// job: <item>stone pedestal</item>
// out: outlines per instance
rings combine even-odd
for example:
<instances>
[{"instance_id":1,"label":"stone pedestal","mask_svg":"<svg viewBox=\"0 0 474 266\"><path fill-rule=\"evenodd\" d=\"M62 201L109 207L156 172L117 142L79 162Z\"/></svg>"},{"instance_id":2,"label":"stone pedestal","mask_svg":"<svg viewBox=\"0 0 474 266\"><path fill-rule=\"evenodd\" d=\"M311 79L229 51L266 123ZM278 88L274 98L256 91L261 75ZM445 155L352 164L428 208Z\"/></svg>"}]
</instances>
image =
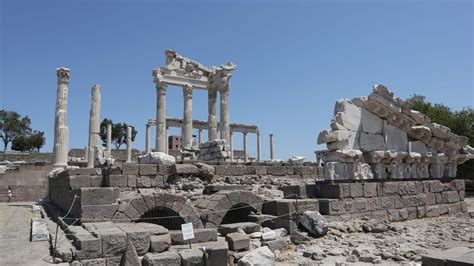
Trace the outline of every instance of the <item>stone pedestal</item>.
<instances>
[{"instance_id":1,"label":"stone pedestal","mask_svg":"<svg viewBox=\"0 0 474 266\"><path fill-rule=\"evenodd\" d=\"M54 156L53 165L55 168L62 167L67 167L68 153L68 137L67 114L68 86L69 82L70 70L66 68L61 67L61 68L56 69L58 81L57 82L57 94L55 114L55 122L54 139L53 154Z\"/></svg>"},{"instance_id":2,"label":"stone pedestal","mask_svg":"<svg viewBox=\"0 0 474 266\"><path fill-rule=\"evenodd\" d=\"M182 146L185 147L191 147L193 143L193 133L192 110L192 87L190 86L184 86L183 88L184 104L183 121L182 132Z\"/></svg>"}]
</instances>

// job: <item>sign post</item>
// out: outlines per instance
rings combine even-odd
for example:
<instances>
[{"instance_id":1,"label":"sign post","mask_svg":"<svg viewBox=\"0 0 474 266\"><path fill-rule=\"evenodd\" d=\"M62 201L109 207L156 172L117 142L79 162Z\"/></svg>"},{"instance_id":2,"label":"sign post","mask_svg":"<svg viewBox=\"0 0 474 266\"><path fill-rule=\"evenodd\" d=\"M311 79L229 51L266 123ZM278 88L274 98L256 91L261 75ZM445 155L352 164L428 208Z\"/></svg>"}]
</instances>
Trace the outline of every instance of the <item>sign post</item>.
<instances>
[{"instance_id":1,"label":"sign post","mask_svg":"<svg viewBox=\"0 0 474 266\"><path fill-rule=\"evenodd\" d=\"M188 240L189 242L190 250L192 247L191 242L192 241L190 240L195 238L194 232L193 225L192 223L181 224L183 239L184 240Z\"/></svg>"}]
</instances>

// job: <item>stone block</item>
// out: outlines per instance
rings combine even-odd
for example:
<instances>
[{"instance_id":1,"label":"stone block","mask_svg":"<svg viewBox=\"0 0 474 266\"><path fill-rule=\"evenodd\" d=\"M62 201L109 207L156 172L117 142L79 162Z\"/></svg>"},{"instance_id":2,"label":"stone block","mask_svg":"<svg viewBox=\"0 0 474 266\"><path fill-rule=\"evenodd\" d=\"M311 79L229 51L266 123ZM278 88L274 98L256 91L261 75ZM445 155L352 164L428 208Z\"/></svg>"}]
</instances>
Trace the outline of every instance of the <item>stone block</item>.
<instances>
[{"instance_id":1,"label":"stone block","mask_svg":"<svg viewBox=\"0 0 474 266\"><path fill-rule=\"evenodd\" d=\"M473 254L471 249L467 247L455 247L450 249L444 250L437 250L429 253L422 256L422 265L444 266L447 265L473 265L474 257L473 260L467 260L467 264L463 263L458 263L454 261L458 261L463 258L466 254Z\"/></svg>"},{"instance_id":2,"label":"stone block","mask_svg":"<svg viewBox=\"0 0 474 266\"><path fill-rule=\"evenodd\" d=\"M106 266L107 264L107 259L105 258L97 258L95 259L91 259L81 260L80 265L83 266Z\"/></svg>"},{"instance_id":3,"label":"stone block","mask_svg":"<svg viewBox=\"0 0 474 266\"><path fill-rule=\"evenodd\" d=\"M363 186L363 196L367 198L372 197L377 197L377 183L364 183Z\"/></svg>"},{"instance_id":4,"label":"stone block","mask_svg":"<svg viewBox=\"0 0 474 266\"><path fill-rule=\"evenodd\" d=\"M265 175L267 174L267 170L265 166L256 166L254 167L255 171L255 174L258 175Z\"/></svg>"},{"instance_id":5,"label":"stone block","mask_svg":"<svg viewBox=\"0 0 474 266\"><path fill-rule=\"evenodd\" d=\"M338 184L322 184L320 188L319 195L322 198L339 199L346 198L350 197L350 184L346 183L342 183Z\"/></svg>"},{"instance_id":6,"label":"stone block","mask_svg":"<svg viewBox=\"0 0 474 266\"><path fill-rule=\"evenodd\" d=\"M137 183L136 187L139 188L150 188L151 186L151 180L150 176L138 176L137 179Z\"/></svg>"},{"instance_id":7,"label":"stone block","mask_svg":"<svg viewBox=\"0 0 474 266\"><path fill-rule=\"evenodd\" d=\"M375 210L377 211L372 211L371 213L371 217L372 219L381 220L388 220L388 215L387 210Z\"/></svg>"},{"instance_id":8,"label":"stone block","mask_svg":"<svg viewBox=\"0 0 474 266\"><path fill-rule=\"evenodd\" d=\"M165 177L161 176L155 175L157 176L150 176L151 187L163 187L165 183L164 178Z\"/></svg>"},{"instance_id":9,"label":"stone block","mask_svg":"<svg viewBox=\"0 0 474 266\"><path fill-rule=\"evenodd\" d=\"M82 205L98 205L111 204L115 202L118 197L119 199L120 193L119 188L109 187L85 187L78 189L79 199Z\"/></svg>"},{"instance_id":10,"label":"stone block","mask_svg":"<svg viewBox=\"0 0 474 266\"><path fill-rule=\"evenodd\" d=\"M451 215L458 213L461 213L462 211L462 206L461 202L456 202L458 203L453 203L448 205L448 213Z\"/></svg>"},{"instance_id":11,"label":"stone block","mask_svg":"<svg viewBox=\"0 0 474 266\"><path fill-rule=\"evenodd\" d=\"M148 231L144 228L131 223L116 223L115 226L116 226L120 229L126 233L127 239L127 244L130 240L133 245L136 251L139 256L143 256L146 252L147 253L150 248L150 235Z\"/></svg>"},{"instance_id":12,"label":"stone block","mask_svg":"<svg viewBox=\"0 0 474 266\"><path fill-rule=\"evenodd\" d=\"M395 196L392 196L394 201L394 208L397 209L403 208L404 206L401 196L397 195L393 195Z\"/></svg>"},{"instance_id":13,"label":"stone block","mask_svg":"<svg viewBox=\"0 0 474 266\"><path fill-rule=\"evenodd\" d=\"M181 257L182 266L204 266L204 255L202 251L202 250L193 248L195 249L184 249L179 251L179 254Z\"/></svg>"},{"instance_id":14,"label":"stone block","mask_svg":"<svg viewBox=\"0 0 474 266\"><path fill-rule=\"evenodd\" d=\"M463 201L465 198L465 192L466 191L463 190L459 191L459 195L460 201Z\"/></svg>"},{"instance_id":15,"label":"stone block","mask_svg":"<svg viewBox=\"0 0 474 266\"><path fill-rule=\"evenodd\" d=\"M398 210L400 218L400 220L402 220L403 221L408 219L409 217L408 210L403 208Z\"/></svg>"},{"instance_id":16,"label":"stone block","mask_svg":"<svg viewBox=\"0 0 474 266\"><path fill-rule=\"evenodd\" d=\"M349 172L348 169L348 165L347 163L335 162L326 162L324 166L324 171L325 179L330 181L337 180L349 180L350 178Z\"/></svg>"},{"instance_id":17,"label":"stone block","mask_svg":"<svg viewBox=\"0 0 474 266\"><path fill-rule=\"evenodd\" d=\"M417 194L417 189L416 182L412 181L407 181L405 182L399 182L399 194L402 195L413 195Z\"/></svg>"},{"instance_id":18,"label":"stone block","mask_svg":"<svg viewBox=\"0 0 474 266\"><path fill-rule=\"evenodd\" d=\"M118 256L116 257L112 257L106 258L106 266L121 266L121 264L122 256Z\"/></svg>"},{"instance_id":19,"label":"stone block","mask_svg":"<svg viewBox=\"0 0 474 266\"><path fill-rule=\"evenodd\" d=\"M284 176L288 174L288 171L286 166L268 166L266 170L267 171L267 175L280 176Z\"/></svg>"},{"instance_id":20,"label":"stone block","mask_svg":"<svg viewBox=\"0 0 474 266\"><path fill-rule=\"evenodd\" d=\"M139 166L141 165L134 163L124 163L122 166L122 174L125 175L139 175Z\"/></svg>"},{"instance_id":21,"label":"stone block","mask_svg":"<svg viewBox=\"0 0 474 266\"><path fill-rule=\"evenodd\" d=\"M227 242L222 242L216 241L218 242L210 242L206 247L206 266L216 266L227 265L228 263L228 246Z\"/></svg>"},{"instance_id":22,"label":"stone block","mask_svg":"<svg viewBox=\"0 0 474 266\"><path fill-rule=\"evenodd\" d=\"M156 164L139 164L139 175L144 176L156 176L158 171L158 168Z\"/></svg>"},{"instance_id":23,"label":"stone block","mask_svg":"<svg viewBox=\"0 0 474 266\"><path fill-rule=\"evenodd\" d=\"M199 173L199 169L197 166L190 164L173 164L171 168L171 173L175 175L185 176L190 175L198 175Z\"/></svg>"},{"instance_id":24,"label":"stone block","mask_svg":"<svg viewBox=\"0 0 474 266\"><path fill-rule=\"evenodd\" d=\"M443 202L443 193L439 192L441 193L433 193L435 194L435 198L436 204L442 204ZM444 200L448 201L447 200L446 197Z\"/></svg>"},{"instance_id":25,"label":"stone block","mask_svg":"<svg viewBox=\"0 0 474 266\"><path fill-rule=\"evenodd\" d=\"M410 208L406 208L408 215L408 219L416 219L417 217L418 212L417 211L417 207L408 207Z\"/></svg>"},{"instance_id":26,"label":"stone block","mask_svg":"<svg viewBox=\"0 0 474 266\"><path fill-rule=\"evenodd\" d=\"M441 215L445 215L449 213L449 205L447 204L440 204L442 205L438 205L439 209L439 214Z\"/></svg>"},{"instance_id":27,"label":"stone block","mask_svg":"<svg viewBox=\"0 0 474 266\"><path fill-rule=\"evenodd\" d=\"M344 99L340 99L336 101L334 113L333 123L336 123L344 128L354 131L359 131L361 127L361 109L355 105L349 100Z\"/></svg>"},{"instance_id":28,"label":"stone block","mask_svg":"<svg viewBox=\"0 0 474 266\"><path fill-rule=\"evenodd\" d=\"M112 219L119 207L119 205L114 203L115 204L93 205L82 205L80 208L80 213L76 215L76 217L80 217L81 222L95 221L96 222L104 221L108 221Z\"/></svg>"},{"instance_id":29,"label":"stone block","mask_svg":"<svg viewBox=\"0 0 474 266\"><path fill-rule=\"evenodd\" d=\"M350 186L350 196L353 198L359 198L364 196L363 184L361 183L351 183Z\"/></svg>"},{"instance_id":30,"label":"stone block","mask_svg":"<svg viewBox=\"0 0 474 266\"><path fill-rule=\"evenodd\" d=\"M383 184L382 182L382 186L383 194L386 195L395 195L399 193L399 182L384 182Z\"/></svg>"},{"instance_id":31,"label":"stone block","mask_svg":"<svg viewBox=\"0 0 474 266\"><path fill-rule=\"evenodd\" d=\"M229 250L236 251L247 249L249 248L250 244L250 239L248 235L242 233L236 232L232 233L230 233L225 236L227 243L228 241Z\"/></svg>"},{"instance_id":32,"label":"stone block","mask_svg":"<svg viewBox=\"0 0 474 266\"><path fill-rule=\"evenodd\" d=\"M93 176L102 175L102 169L100 168L69 168L71 169L67 169L67 171L68 175L73 176Z\"/></svg>"},{"instance_id":33,"label":"stone block","mask_svg":"<svg viewBox=\"0 0 474 266\"><path fill-rule=\"evenodd\" d=\"M284 194L284 198L297 198L301 199L304 198L308 198L306 191L306 185L302 184L303 185L293 185L281 187L280 186L280 190L282 190Z\"/></svg>"},{"instance_id":34,"label":"stone block","mask_svg":"<svg viewBox=\"0 0 474 266\"><path fill-rule=\"evenodd\" d=\"M367 198L367 202L369 211L373 211L381 209L380 197L373 197L371 198Z\"/></svg>"},{"instance_id":35,"label":"stone block","mask_svg":"<svg viewBox=\"0 0 474 266\"><path fill-rule=\"evenodd\" d=\"M255 223L247 222L240 222L242 223L225 224L219 225L218 230L219 233L223 236L225 236L230 233L238 232L239 228L243 230L244 232L248 234L260 231L261 228L259 224Z\"/></svg>"},{"instance_id":36,"label":"stone block","mask_svg":"<svg viewBox=\"0 0 474 266\"><path fill-rule=\"evenodd\" d=\"M289 245L287 241L285 239L281 238L278 239L269 241L262 243L262 246L267 246L274 254L276 251L280 251L281 252L288 249Z\"/></svg>"},{"instance_id":37,"label":"stone block","mask_svg":"<svg viewBox=\"0 0 474 266\"><path fill-rule=\"evenodd\" d=\"M110 187L127 187L128 185L128 176L119 174L120 175L111 175L105 176L104 183L105 181L105 186Z\"/></svg>"},{"instance_id":38,"label":"stone block","mask_svg":"<svg viewBox=\"0 0 474 266\"><path fill-rule=\"evenodd\" d=\"M407 152L408 150L408 141L407 132L406 132L391 125L386 121L384 121L383 124L383 137L386 141L385 146L385 150L389 150L402 151Z\"/></svg>"},{"instance_id":39,"label":"stone block","mask_svg":"<svg viewBox=\"0 0 474 266\"><path fill-rule=\"evenodd\" d=\"M88 259L97 258L102 256L102 250L101 246L100 239L91 234L89 231L80 226L69 226L66 230L67 235L73 242L74 247L77 249L76 255L76 259Z\"/></svg>"},{"instance_id":40,"label":"stone block","mask_svg":"<svg viewBox=\"0 0 474 266\"><path fill-rule=\"evenodd\" d=\"M198 229L194 229L194 233L195 237L192 241L194 243L200 243L213 241L217 241L217 230L214 228L196 228ZM174 245L180 245L185 244L189 241L185 241L183 240L182 231L180 230L172 230L174 231L170 231L171 243Z\"/></svg>"},{"instance_id":41,"label":"stone block","mask_svg":"<svg viewBox=\"0 0 474 266\"><path fill-rule=\"evenodd\" d=\"M337 215L344 214L345 212L345 205L344 201L340 200L332 199L320 199L319 202L319 209L321 214L326 215Z\"/></svg>"},{"instance_id":42,"label":"stone block","mask_svg":"<svg viewBox=\"0 0 474 266\"><path fill-rule=\"evenodd\" d=\"M225 176L239 176L243 175L245 166L239 165L216 165L215 167L216 175Z\"/></svg>"},{"instance_id":43,"label":"stone block","mask_svg":"<svg viewBox=\"0 0 474 266\"><path fill-rule=\"evenodd\" d=\"M100 237L102 249L102 256L107 257L120 256L125 252L126 248L127 241L127 237L126 233L119 229L115 227L110 227L108 228L103 228L98 230Z\"/></svg>"},{"instance_id":44,"label":"stone block","mask_svg":"<svg viewBox=\"0 0 474 266\"><path fill-rule=\"evenodd\" d=\"M91 187L99 187L103 186L104 180L103 176L90 176Z\"/></svg>"},{"instance_id":45,"label":"stone block","mask_svg":"<svg viewBox=\"0 0 474 266\"><path fill-rule=\"evenodd\" d=\"M171 167L172 166L168 165L159 164L157 167L157 175L163 176L167 176L171 174Z\"/></svg>"},{"instance_id":46,"label":"stone block","mask_svg":"<svg viewBox=\"0 0 474 266\"><path fill-rule=\"evenodd\" d=\"M159 253L147 253L143 258L142 264L145 266L181 266L181 257L177 252L171 251L165 251L167 252Z\"/></svg>"},{"instance_id":47,"label":"stone block","mask_svg":"<svg viewBox=\"0 0 474 266\"><path fill-rule=\"evenodd\" d=\"M429 218L436 217L440 215L440 209L438 205L433 205L431 206L426 206L426 209L425 216Z\"/></svg>"},{"instance_id":48,"label":"stone block","mask_svg":"<svg viewBox=\"0 0 474 266\"><path fill-rule=\"evenodd\" d=\"M444 187L442 183L438 180L435 180L431 181L422 181L425 182L429 182L430 186L430 192L434 192L434 193L438 192L442 192L444 189Z\"/></svg>"},{"instance_id":49,"label":"stone block","mask_svg":"<svg viewBox=\"0 0 474 266\"><path fill-rule=\"evenodd\" d=\"M360 133L359 142L359 146L361 151L366 152L384 150L385 145L383 136L379 134L374 134L362 132Z\"/></svg>"},{"instance_id":50,"label":"stone block","mask_svg":"<svg viewBox=\"0 0 474 266\"><path fill-rule=\"evenodd\" d=\"M128 175L128 187L132 188L136 188L137 186L137 175Z\"/></svg>"},{"instance_id":51,"label":"stone block","mask_svg":"<svg viewBox=\"0 0 474 266\"><path fill-rule=\"evenodd\" d=\"M447 203L452 203L459 202L460 200L459 193L456 191L446 191L442 193L446 193Z\"/></svg>"},{"instance_id":52,"label":"stone block","mask_svg":"<svg viewBox=\"0 0 474 266\"><path fill-rule=\"evenodd\" d=\"M461 179L456 179L458 180L453 180L449 183L458 191L462 191L465 190L465 180Z\"/></svg>"},{"instance_id":53,"label":"stone block","mask_svg":"<svg viewBox=\"0 0 474 266\"><path fill-rule=\"evenodd\" d=\"M382 196L384 197L380 197L381 208L384 209L392 209L396 206L394 204L394 200L393 196Z\"/></svg>"},{"instance_id":54,"label":"stone block","mask_svg":"<svg viewBox=\"0 0 474 266\"><path fill-rule=\"evenodd\" d=\"M156 252L160 253L165 251L168 250L172 243L171 244L171 239L170 234L165 234L161 235L150 235L150 251L152 252Z\"/></svg>"},{"instance_id":55,"label":"stone block","mask_svg":"<svg viewBox=\"0 0 474 266\"><path fill-rule=\"evenodd\" d=\"M354 199L354 211L357 212L365 212L369 210L368 208L368 204L366 199L364 198L360 198L358 199Z\"/></svg>"},{"instance_id":56,"label":"stone block","mask_svg":"<svg viewBox=\"0 0 474 266\"><path fill-rule=\"evenodd\" d=\"M388 209L387 212L388 216L388 220L391 222L394 222L401 221L401 219L399 211L395 209Z\"/></svg>"},{"instance_id":57,"label":"stone block","mask_svg":"<svg viewBox=\"0 0 474 266\"><path fill-rule=\"evenodd\" d=\"M353 213L355 211L355 207L354 200L352 199L345 199L344 201L345 209L345 213Z\"/></svg>"},{"instance_id":58,"label":"stone block","mask_svg":"<svg viewBox=\"0 0 474 266\"><path fill-rule=\"evenodd\" d=\"M362 131L369 133L381 134L382 132L383 124L383 120L366 109L365 108L361 108L361 117Z\"/></svg>"}]
</instances>

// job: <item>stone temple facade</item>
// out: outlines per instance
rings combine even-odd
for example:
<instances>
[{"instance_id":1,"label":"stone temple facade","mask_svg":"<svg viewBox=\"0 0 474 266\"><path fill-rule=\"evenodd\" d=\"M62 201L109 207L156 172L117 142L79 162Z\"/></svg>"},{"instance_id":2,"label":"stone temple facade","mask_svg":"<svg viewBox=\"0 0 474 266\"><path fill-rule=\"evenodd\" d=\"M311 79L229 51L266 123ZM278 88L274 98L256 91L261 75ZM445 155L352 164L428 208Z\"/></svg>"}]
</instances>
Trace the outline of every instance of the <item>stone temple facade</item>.
<instances>
[{"instance_id":1,"label":"stone temple facade","mask_svg":"<svg viewBox=\"0 0 474 266\"><path fill-rule=\"evenodd\" d=\"M368 179L410 179L433 178L455 178L457 165L474 158L474 149L467 145L467 137L454 135L449 128L435 123L431 123L429 118L419 112L412 110L407 103L396 97L384 85L374 85L373 93L366 97L356 97L351 100L343 99L337 101L335 107L330 130L324 130L319 133L317 144L327 143L327 150L316 152L318 159L324 162L325 176L327 180Z\"/></svg>"}]
</instances>

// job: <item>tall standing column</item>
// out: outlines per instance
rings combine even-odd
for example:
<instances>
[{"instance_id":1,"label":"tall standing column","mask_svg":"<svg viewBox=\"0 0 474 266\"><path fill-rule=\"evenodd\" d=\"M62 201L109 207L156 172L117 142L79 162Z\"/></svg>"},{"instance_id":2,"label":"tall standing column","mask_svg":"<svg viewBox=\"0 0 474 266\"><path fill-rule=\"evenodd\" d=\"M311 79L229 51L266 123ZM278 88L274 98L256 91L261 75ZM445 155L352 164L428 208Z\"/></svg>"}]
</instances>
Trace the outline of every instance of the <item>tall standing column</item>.
<instances>
[{"instance_id":1,"label":"tall standing column","mask_svg":"<svg viewBox=\"0 0 474 266\"><path fill-rule=\"evenodd\" d=\"M131 155L132 147L132 131L131 127L127 127L127 134L126 138L127 152L126 162L131 162L131 161L132 153Z\"/></svg>"},{"instance_id":2,"label":"tall standing column","mask_svg":"<svg viewBox=\"0 0 474 266\"><path fill-rule=\"evenodd\" d=\"M112 147L112 121L108 121L107 126L107 142L106 144L107 152L111 153Z\"/></svg>"},{"instance_id":3,"label":"tall standing column","mask_svg":"<svg viewBox=\"0 0 474 266\"><path fill-rule=\"evenodd\" d=\"M54 143L53 149L54 161L53 167L57 168L62 167L67 167L68 153L68 137L67 114L68 88L70 74L70 70L66 68L61 67L56 69L57 75L57 95L55 113Z\"/></svg>"},{"instance_id":4,"label":"tall standing column","mask_svg":"<svg viewBox=\"0 0 474 266\"><path fill-rule=\"evenodd\" d=\"M208 90L208 122L209 126L208 135L208 141L213 141L211 140L217 139L217 124L216 109L217 93L217 89L213 88Z\"/></svg>"},{"instance_id":5,"label":"tall standing column","mask_svg":"<svg viewBox=\"0 0 474 266\"><path fill-rule=\"evenodd\" d=\"M166 146L166 154L169 154L169 127L166 127L166 131L165 135L166 141L165 140Z\"/></svg>"},{"instance_id":6,"label":"tall standing column","mask_svg":"<svg viewBox=\"0 0 474 266\"><path fill-rule=\"evenodd\" d=\"M274 158L274 149L273 138L273 134L270 134L270 159L273 160Z\"/></svg>"},{"instance_id":7,"label":"tall standing column","mask_svg":"<svg viewBox=\"0 0 474 266\"><path fill-rule=\"evenodd\" d=\"M234 157L233 142L233 131L231 131L230 134L230 155L231 161L234 161Z\"/></svg>"},{"instance_id":8,"label":"tall standing column","mask_svg":"<svg viewBox=\"0 0 474 266\"><path fill-rule=\"evenodd\" d=\"M95 158L96 154L99 149L100 141L100 104L101 100L100 91L100 86L96 84L92 88L91 92L92 96L92 100L90 112L89 127L89 153L87 165L88 168L93 168L94 166Z\"/></svg>"},{"instance_id":9,"label":"tall standing column","mask_svg":"<svg viewBox=\"0 0 474 266\"><path fill-rule=\"evenodd\" d=\"M148 124L146 124L146 138L145 143L146 141L145 146L145 153L147 154L151 152L151 146L150 141L151 143L150 132L150 125Z\"/></svg>"},{"instance_id":10,"label":"tall standing column","mask_svg":"<svg viewBox=\"0 0 474 266\"><path fill-rule=\"evenodd\" d=\"M202 130L203 129L199 128L198 135L198 144L201 144L202 142Z\"/></svg>"},{"instance_id":11,"label":"tall standing column","mask_svg":"<svg viewBox=\"0 0 474 266\"><path fill-rule=\"evenodd\" d=\"M166 152L166 139L165 135L166 125L166 85L160 82L156 83L157 95L157 101L156 124L156 146L155 148L157 152Z\"/></svg>"},{"instance_id":12,"label":"tall standing column","mask_svg":"<svg viewBox=\"0 0 474 266\"><path fill-rule=\"evenodd\" d=\"M261 142L260 144L261 139L260 135L260 131L258 131L256 132L257 136L257 162L261 162Z\"/></svg>"},{"instance_id":13,"label":"tall standing column","mask_svg":"<svg viewBox=\"0 0 474 266\"><path fill-rule=\"evenodd\" d=\"M245 164L248 160L247 142L247 132L243 132L243 142L244 158L244 159Z\"/></svg>"},{"instance_id":14,"label":"tall standing column","mask_svg":"<svg viewBox=\"0 0 474 266\"><path fill-rule=\"evenodd\" d=\"M192 146L193 142L193 132L192 109L192 86L188 85L183 86L184 108L183 117L182 134L182 138L183 136L182 143L183 147L185 147Z\"/></svg>"},{"instance_id":15,"label":"tall standing column","mask_svg":"<svg viewBox=\"0 0 474 266\"><path fill-rule=\"evenodd\" d=\"M220 91L220 127L221 125L220 132L220 138L226 140L226 144L230 143L230 131L229 110L229 85L227 84L221 88Z\"/></svg>"}]
</instances>

